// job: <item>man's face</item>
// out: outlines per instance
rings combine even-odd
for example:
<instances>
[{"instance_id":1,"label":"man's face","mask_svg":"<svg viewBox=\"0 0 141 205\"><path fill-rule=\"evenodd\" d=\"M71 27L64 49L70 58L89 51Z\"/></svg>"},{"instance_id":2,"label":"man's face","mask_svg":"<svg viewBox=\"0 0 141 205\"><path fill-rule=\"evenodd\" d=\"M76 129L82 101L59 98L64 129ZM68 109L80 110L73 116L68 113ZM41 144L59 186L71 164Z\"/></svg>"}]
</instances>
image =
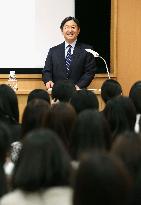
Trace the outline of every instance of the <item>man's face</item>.
<instances>
[{"instance_id":1,"label":"man's face","mask_svg":"<svg viewBox=\"0 0 141 205\"><path fill-rule=\"evenodd\" d=\"M78 35L80 31L80 29L77 25L73 20L69 20L71 21L68 21L64 24L62 32L63 36L64 34L65 41L69 43L70 44L74 42L77 38Z\"/></svg>"}]
</instances>

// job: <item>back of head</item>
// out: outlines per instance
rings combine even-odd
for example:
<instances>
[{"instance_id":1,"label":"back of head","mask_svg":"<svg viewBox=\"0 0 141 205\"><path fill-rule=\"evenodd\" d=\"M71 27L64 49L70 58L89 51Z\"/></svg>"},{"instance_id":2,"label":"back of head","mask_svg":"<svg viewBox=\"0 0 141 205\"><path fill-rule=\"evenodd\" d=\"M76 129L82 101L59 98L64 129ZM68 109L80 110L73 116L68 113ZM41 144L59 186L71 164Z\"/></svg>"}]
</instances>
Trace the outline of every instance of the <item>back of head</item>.
<instances>
[{"instance_id":1,"label":"back of head","mask_svg":"<svg viewBox=\"0 0 141 205\"><path fill-rule=\"evenodd\" d=\"M34 99L42 99L46 101L50 104L50 97L47 91L42 89L35 89L31 91L28 95L27 103Z\"/></svg>"},{"instance_id":2,"label":"back of head","mask_svg":"<svg viewBox=\"0 0 141 205\"><path fill-rule=\"evenodd\" d=\"M52 89L52 99L57 100L64 102L69 102L69 101L73 94L76 90L75 86L71 81L67 80L61 80L63 81L59 81L55 83Z\"/></svg>"},{"instance_id":3,"label":"back of head","mask_svg":"<svg viewBox=\"0 0 141 205\"><path fill-rule=\"evenodd\" d=\"M114 97L115 97L122 94L122 90L121 86L119 82L113 79L106 79L108 80L104 81L101 87L101 96L104 102L106 103L106 102Z\"/></svg>"},{"instance_id":4,"label":"back of head","mask_svg":"<svg viewBox=\"0 0 141 205\"><path fill-rule=\"evenodd\" d=\"M138 81L134 83L131 88L129 92L129 96L132 100L135 106L136 110L138 114L141 114L141 81Z\"/></svg>"},{"instance_id":5,"label":"back of head","mask_svg":"<svg viewBox=\"0 0 141 205\"><path fill-rule=\"evenodd\" d=\"M8 181L6 177L5 168L4 170L5 166L3 165L5 165L8 155L9 157L10 151L10 133L7 126L5 126L0 120L0 197L5 194L7 193L8 189Z\"/></svg>"},{"instance_id":6,"label":"back of head","mask_svg":"<svg viewBox=\"0 0 141 205\"><path fill-rule=\"evenodd\" d=\"M90 110L85 110L80 113L77 118L72 130L71 135L71 154L73 159L78 160L85 152L89 152L89 151L98 149L99 150L109 150L111 146L111 138L109 126L106 120L102 114L96 110L94 110L88 109Z\"/></svg>"},{"instance_id":7,"label":"back of head","mask_svg":"<svg viewBox=\"0 0 141 205\"><path fill-rule=\"evenodd\" d=\"M18 101L17 96L13 89L7 85L5 84L1 84L0 87L0 118L4 121L15 123L19 122L19 114Z\"/></svg>"},{"instance_id":8,"label":"back of head","mask_svg":"<svg viewBox=\"0 0 141 205\"><path fill-rule=\"evenodd\" d=\"M27 104L24 110L22 118L22 127L21 125L22 133L22 137L23 137L30 131L36 128L39 128L44 127L45 122L44 122L47 118L50 107L49 103L46 101L42 99L33 99Z\"/></svg>"},{"instance_id":9,"label":"back of head","mask_svg":"<svg viewBox=\"0 0 141 205\"><path fill-rule=\"evenodd\" d=\"M90 205L94 204L105 205L125 205L128 199L131 186L131 179L123 163L118 159L111 155L109 155L105 153L99 153L93 152L95 153L90 153L90 155L86 156L85 157L80 164L76 177L75 185L74 188L73 205Z\"/></svg>"},{"instance_id":10,"label":"back of head","mask_svg":"<svg viewBox=\"0 0 141 205\"><path fill-rule=\"evenodd\" d=\"M76 118L76 113L72 105L68 103L62 102L58 102L60 103L53 104L50 110L47 123L47 127L48 127L56 132L61 140L65 146L65 148L69 149L70 141L70 133Z\"/></svg>"},{"instance_id":11,"label":"back of head","mask_svg":"<svg viewBox=\"0 0 141 205\"><path fill-rule=\"evenodd\" d=\"M83 89L82 90L78 90L78 91L74 93L70 101L70 102L73 106L75 109L77 113L79 113L84 110L87 109L97 109L98 111L99 107L99 103L97 97L95 93L89 90Z\"/></svg>"},{"instance_id":12,"label":"back of head","mask_svg":"<svg viewBox=\"0 0 141 205\"><path fill-rule=\"evenodd\" d=\"M6 158L10 152L10 136L11 138L10 133L10 131L7 126L0 121L0 164L1 164L3 165L6 160Z\"/></svg>"},{"instance_id":13,"label":"back of head","mask_svg":"<svg viewBox=\"0 0 141 205\"><path fill-rule=\"evenodd\" d=\"M110 126L113 138L113 141L116 136L117 135L125 131L131 130L129 131L134 131L134 128L136 120L136 112L135 107L132 101L129 97L122 96L118 96L108 101L103 111L103 113L108 121L108 122Z\"/></svg>"},{"instance_id":14,"label":"back of head","mask_svg":"<svg viewBox=\"0 0 141 205\"><path fill-rule=\"evenodd\" d=\"M69 157L65 151L56 133L48 129L44 130L44 129L39 130L39 129L31 132L27 135L25 139L17 162L14 170L13 179L13 184L14 188L18 188L27 191L39 191L45 188L50 188L56 186L62 186L67 185L69 184L70 168L70 162Z\"/></svg>"},{"instance_id":15,"label":"back of head","mask_svg":"<svg viewBox=\"0 0 141 205\"><path fill-rule=\"evenodd\" d=\"M113 153L121 159L124 163L128 169L129 172L134 179L136 179L137 178L139 173L141 169L141 138L140 134L139 134L132 132L127 132L120 134L115 140L112 146L112 148L111 152Z\"/></svg>"}]
</instances>

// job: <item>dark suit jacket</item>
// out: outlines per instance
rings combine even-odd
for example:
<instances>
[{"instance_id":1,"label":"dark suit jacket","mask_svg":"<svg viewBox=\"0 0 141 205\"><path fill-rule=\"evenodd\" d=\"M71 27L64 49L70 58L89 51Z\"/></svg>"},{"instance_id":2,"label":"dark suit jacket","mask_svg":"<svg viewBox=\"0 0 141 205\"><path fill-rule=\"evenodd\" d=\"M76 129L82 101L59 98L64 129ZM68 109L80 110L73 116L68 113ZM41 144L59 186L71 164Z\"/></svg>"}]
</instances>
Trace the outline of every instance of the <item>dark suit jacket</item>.
<instances>
[{"instance_id":1,"label":"dark suit jacket","mask_svg":"<svg viewBox=\"0 0 141 205\"><path fill-rule=\"evenodd\" d=\"M54 47L50 48L48 55L46 59L45 66L42 72L43 74L43 78L42 78L44 82L45 83L51 80L55 83L56 82L60 80L68 79L72 81L73 83L81 88L84 88L88 86L93 79L95 74L96 69L95 60L94 56L90 53L86 52L85 49L91 49L93 48L89 45L84 44L80 43L76 43L76 45L73 52L72 59L70 66L69 74L68 76L66 75L65 56L65 42L62 43Z\"/></svg>"}]
</instances>

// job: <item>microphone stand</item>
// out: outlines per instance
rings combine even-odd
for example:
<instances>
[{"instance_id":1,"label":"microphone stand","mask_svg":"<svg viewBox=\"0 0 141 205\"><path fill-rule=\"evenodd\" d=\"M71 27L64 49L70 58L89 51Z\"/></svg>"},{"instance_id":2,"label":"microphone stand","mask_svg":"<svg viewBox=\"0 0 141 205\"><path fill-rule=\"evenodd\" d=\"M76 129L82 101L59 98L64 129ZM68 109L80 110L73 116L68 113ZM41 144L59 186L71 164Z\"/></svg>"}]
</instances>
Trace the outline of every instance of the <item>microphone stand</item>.
<instances>
[{"instance_id":1,"label":"microphone stand","mask_svg":"<svg viewBox=\"0 0 141 205\"><path fill-rule=\"evenodd\" d=\"M104 62L106 67L106 71L108 75L109 80L110 79L110 75L108 67L105 59L99 55L97 57L101 58Z\"/></svg>"},{"instance_id":2,"label":"microphone stand","mask_svg":"<svg viewBox=\"0 0 141 205\"><path fill-rule=\"evenodd\" d=\"M93 54L94 57L98 57L102 59L104 62L106 67L106 71L108 75L109 80L110 79L110 75L108 67L105 59L99 55L100 54L95 51L91 49L85 49L86 51L92 54Z\"/></svg>"}]
</instances>

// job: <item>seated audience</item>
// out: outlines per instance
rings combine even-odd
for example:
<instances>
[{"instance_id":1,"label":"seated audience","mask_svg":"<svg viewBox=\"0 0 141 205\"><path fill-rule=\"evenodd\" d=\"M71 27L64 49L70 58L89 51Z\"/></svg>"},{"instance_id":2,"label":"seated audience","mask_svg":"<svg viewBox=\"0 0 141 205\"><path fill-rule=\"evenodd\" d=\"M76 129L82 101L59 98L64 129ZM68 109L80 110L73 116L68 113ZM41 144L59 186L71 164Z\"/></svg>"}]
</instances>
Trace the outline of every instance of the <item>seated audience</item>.
<instances>
[{"instance_id":1,"label":"seated audience","mask_svg":"<svg viewBox=\"0 0 141 205\"><path fill-rule=\"evenodd\" d=\"M136 180L141 169L141 137L139 134L132 132L126 132L121 134L114 140L112 147L111 152L117 156L123 161L127 168L130 174L133 178L135 180Z\"/></svg>"},{"instance_id":2,"label":"seated audience","mask_svg":"<svg viewBox=\"0 0 141 205\"><path fill-rule=\"evenodd\" d=\"M16 141L20 140L21 134L21 128L19 122L19 112L18 101L17 96L14 90L9 86L5 84L1 84L0 87L0 121L1 121L7 125L10 130L10 142L12 143Z\"/></svg>"},{"instance_id":3,"label":"seated audience","mask_svg":"<svg viewBox=\"0 0 141 205\"><path fill-rule=\"evenodd\" d=\"M23 113L22 120L22 127L21 125L22 131L22 137L23 137L29 132L34 129L39 128L45 127L44 126L44 121L48 115L50 107L49 103L46 101L42 99L34 99L28 103L25 108Z\"/></svg>"},{"instance_id":4,"label":"seated audience","mask_svg":"<svg viewBox=\"0 0 141 205\"><path fill-rule=\"evenodd\" d=\"M132 181L123 163L119 159L114 157L114 156L104 153L99 153L93 152L95 153L90 153L90 155L85 157L80 163L80 165L77 171L76 177L74 185L73 204L74 205L127 205L128 203L128 199L132 186Z\"/></svg>"},{"instance_id":5,"label":"seated audience","mask_svg":"<svg viewBox=\"0 0 141 205\"><path fill-rule=\"evenodd\" d=\"M116 137L118 135L125 131L134 131L134 128L136 120L136 110L134 105L132 101L129 97L122 96L118 96L108 101L103 111L103 113L109 124L111 130L112 136L112 138L113 142Z\"/></svg>"},{"instance_id":6,"label":"seated audience","mask_svg":"<svg viewBox=\"0 0 141 205\"><path fill-rule=\"evenodd\" d=\"M102 98L105 103L106 104L108 100L112 99L114 97L118 96L122 94L122 88L119 82L113 79L108 79L104 81L101 87L101 96Z\"/></svg>"},{"instance_id":7,"label":"seated audience","mask_svg":"<svg viewBox=\"0 0 141 205\"><path fill-rule=\"evenodd\" d=\"M24 110L22 118L21 129L21 139L17 142L13 144L13 147L11 155L12 160L14 163L17 159L19 153L21 149L22 143L27 133L37 128L41 128L44 127L44 119L47 118L48 113L50 108L50 104L46 101L42 99L34 99L27 103L27 104Z\"/></svg>"},{"instance_id":8,"label":"seated audience","mask_svg":"<svg viewBox=\"0 0 141 205\"><path fill-rule=\"evenodd\" d=\"M78 115L78 116L72 130L71 135L71 146L70 153L71 151L72 160L77 161L78 161L85 152L89 152L91 150L97 150L95 149L105 150L109 151L111 147L111 138L109 126L106 120L103 115L96 110L88 109L83 111Z\"/></svg>"},{"instance_id":9,"label":"seated audience","mask_svg":"<svg viewBox=\"0 0 141 205\"><path fill-rule=\"evenodd\" d=\"M13 166L11 165L10 158L10 129L9 131L6 125L1 122L0 123L0 197L1 197L9 191L9 183L10 177L12 170Z\"/></svg>"},{"instance_id":10,"label":"seated audience","mask_svg":"<svg viewBox=\"0 0 141 205\"><path fill-rule=\"evenodd\" d=\"M135 106L136 110L136 115L137 113L136 118L135 131L138 132L140 132L139 119L140 121L141 111L141 81L138 81L134 83L131 87L129 92L129 96L132 100Z\"/></svg>"},{"instance_id":11,"label":"seated audience","mask_svg":"<svg viewBox=\"0 0 141 205\"><path fill-rule=\"evenodd\" d=\"M72 97L70 101L71 105L75 108L76 112L79 113L84 110L87 109L97 109L98 111L99 107L99 103L97 97L95 93L89 90L83 89L81 90L77 90L77 92L75 92L72 96Z\"/></svg>"},{"instance_id":12,"label":"seated audience","mask_svg":"<svg viewBox=\"0 0 141 205\"><path fill-rule=\"evenodd\" d=\"M63 144L68 152L70 148L70 133L75 121L77 116L75 111L72 105L68 103L62 102L58 102L60 103L54 104L52 105L49 113L48 118L46 121L46 127L50 128L51 129L56 132L63 143Z\"/></svg>"},{"instance_id":13,"label":"seated audience","mask_svg":"<svg viewBox=\"0 0 141 205\"><path fill-rule=\"evenodd\" d=\"M137 178L136 182L133 188L132 195L131 193L130 201L129 205L140 205L141 203L141 193L140 195L141 191L141 171L140 169L139 174Z\"/></svg>"},{"instance_id":14,"label":"seated audience","mask_svg":"<svg viewBox=\"0 0 141 205\"><path fill-rule=\"evenodd\" d=\"M71 173L70 160L68 155L65 151L57 135L53 131L49 130L35 130L27 134L24 141L23 146L20 153L14 169L12 180L13 191L2 197L0 204L3 205L10 205L24 204L28 205L31 204L38 205L42 204L51 205L51 204L56 205L60 204L63 205L71 205L71 201L72 191L70 187L70 179Z\"/></svg>"},{"instance_id":15,"label":"seated audience","mask_svg":"<svg viewBox=\"0 0 141 205\"><path fill-rule=\"evenodd\" d=\"M57 81L54 85L52 89L52 95L51 93L52 99L55 103L57 100L61 102L69 102L73 94L76 90L75 86L71 81L67 80L63 80L61 81Z\"/></svg>"},{"instance_id":16,"label":"seated audience","mask_svg":"<svg viewBox=\"0 0 141 205\"><path fill-rule=\"evenodd\" d=\"M51 104L50 99L50 97L47 91L42 89L35 89L33 90L28 94L27 103L34 99L42 99L46 101L50 104Z\"/></svg>"}]
</instances>

